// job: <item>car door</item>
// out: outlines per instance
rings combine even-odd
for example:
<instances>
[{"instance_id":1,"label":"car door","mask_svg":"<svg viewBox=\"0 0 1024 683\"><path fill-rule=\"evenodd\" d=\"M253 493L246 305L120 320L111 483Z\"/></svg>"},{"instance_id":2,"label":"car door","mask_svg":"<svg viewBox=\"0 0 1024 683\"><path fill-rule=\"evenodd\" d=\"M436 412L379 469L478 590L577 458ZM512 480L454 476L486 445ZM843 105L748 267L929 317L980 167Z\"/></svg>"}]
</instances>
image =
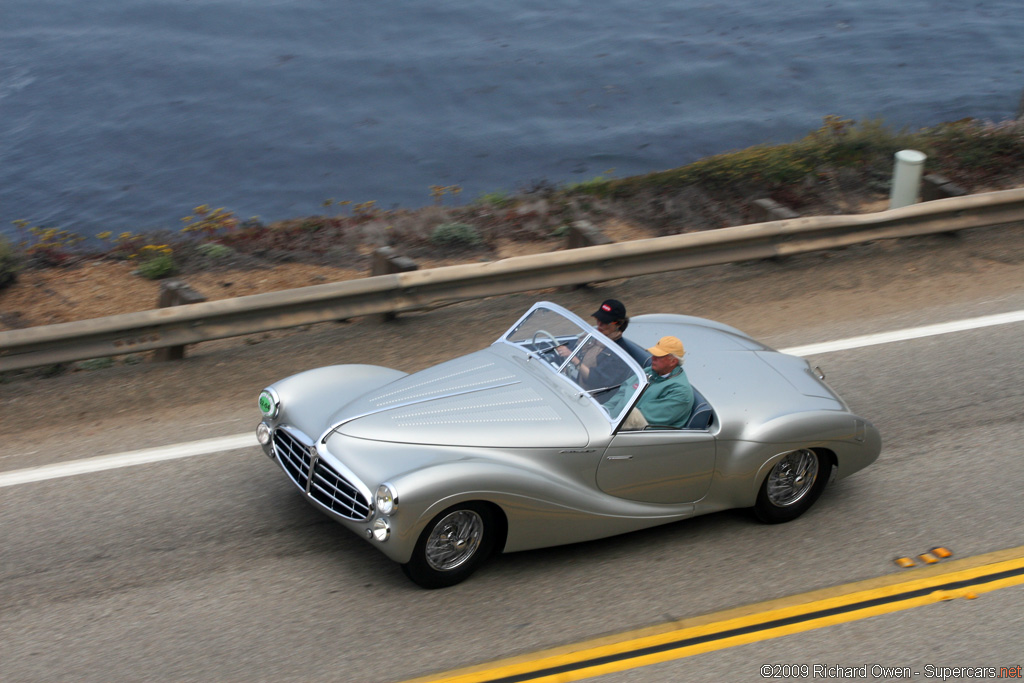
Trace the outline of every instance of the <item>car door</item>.
<instances>
[{"instance_id":1,"label":"car door","mask_svg":"<svg viewBox=\"0 0 1024 683\"><path fill-rule=\"evenodd\" d=\"M611 495L632 500L654 503L675 504L696 502L701 499L709 488L715 465L715 439L708 431L698 430L659 429L642 431L622 431L613 436L601 459L597 474L597 483L600 489Z\"/></svg>"}]
</instances>

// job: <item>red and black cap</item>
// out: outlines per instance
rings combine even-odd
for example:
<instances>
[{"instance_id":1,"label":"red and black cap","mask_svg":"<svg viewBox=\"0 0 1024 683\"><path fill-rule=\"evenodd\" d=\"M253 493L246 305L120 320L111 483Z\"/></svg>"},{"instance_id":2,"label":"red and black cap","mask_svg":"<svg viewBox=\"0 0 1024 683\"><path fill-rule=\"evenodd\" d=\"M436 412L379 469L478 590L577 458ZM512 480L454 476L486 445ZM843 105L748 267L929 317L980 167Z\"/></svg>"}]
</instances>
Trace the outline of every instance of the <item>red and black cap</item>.
<instances>
[{"instance_id":1,"label":"red and black cap","mask_svg":"<svg viewBox=\"0 0 1024 683\"><path fill-rule=\"evenodd\" d=\"M607 323L626 319L626 310L624 305L618 300L610 299L603 302L599 308L592 316L601 322Z\"/></svg>"}]
</instances>

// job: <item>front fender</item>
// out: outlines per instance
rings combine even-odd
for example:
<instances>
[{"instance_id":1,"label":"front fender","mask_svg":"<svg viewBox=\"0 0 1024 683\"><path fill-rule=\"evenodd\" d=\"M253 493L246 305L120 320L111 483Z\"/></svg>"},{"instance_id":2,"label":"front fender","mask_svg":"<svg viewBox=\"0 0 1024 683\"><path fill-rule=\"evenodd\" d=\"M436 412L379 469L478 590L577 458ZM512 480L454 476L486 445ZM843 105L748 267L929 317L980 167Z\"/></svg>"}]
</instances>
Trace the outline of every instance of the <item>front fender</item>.
<instances>
[{"instance_id":1,"label":"front fender","mask_svg":"<svg viewBox=\"0 0 1024 683\"><path fill-rule=\"evenodd\" d=\"M280 401L280 410L278 416L269 422L272 427L280 423L292 425L311 437L316 439L330 421L330 417L341 408L364 394L404 377L406 373L379 366L353 364L328 366L305 371L278 381L268 387L276 393Z\"/></svg>"}]
</instances>

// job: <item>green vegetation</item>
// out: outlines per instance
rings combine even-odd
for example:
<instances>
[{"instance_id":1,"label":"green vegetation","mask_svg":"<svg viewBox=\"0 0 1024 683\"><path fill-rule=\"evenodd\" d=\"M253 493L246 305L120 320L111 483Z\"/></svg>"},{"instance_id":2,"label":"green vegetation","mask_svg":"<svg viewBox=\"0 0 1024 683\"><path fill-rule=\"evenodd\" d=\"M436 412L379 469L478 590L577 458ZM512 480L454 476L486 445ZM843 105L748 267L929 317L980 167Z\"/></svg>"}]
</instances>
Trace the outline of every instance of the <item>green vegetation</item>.
<instances>
[{"instance_id":1,"label":"green vegetation","mask_svg":"<svg viewBox=\"0 0 1024 683\"><path fill-rule=\"evenodd\" d=\"M555 238L562 238L569 234L570 229L570 225L566 224L562 224L553 229L550 235Z\"/></svg>"},{"instance_id":2,"label":"green vegetation","mask_svg":"<svg viewBox=\"0 0 1024 683\"><path fill-rule=\"evenodd\" d=\"M240 226L240 222L233 212L222 207L213 209L204 204L194 208L192 214L181 219L185 225L182 229L182 233L198 233L209 237L218 233L231 232Z\"/></svg>"},{"instance_id":3,"label":"green vegetation","mask_svg":"<svg viewBox=\"0 0 1024 683\"><path fill-rule=\"evenodd\" d=\"M2 289L15 281L20 270L21 266L19 257L12 246L7 240L0 236L0 289Z\"/></svg>"},{"instance_id":4,"label":"green vegetation","mask_svg":"<svg viewBox=\"0 0 1024 683\"><path fill-rule=\"evenodd\" d=\"M154 280L169 276L175 272L177 268L174 260L171 255L170 251L165 252L155 251L150 255L144 256L140 261L137 270L138 274L148 279Z\"/></svg>"},{"instance_id":5,"label":"green vegetation","mask_svg":"<svg viewBox=\"0 0 1024 683\"><path fill-rule=\"evenodd\" d=\"M74 365L79 369L87 371L92 371L104 369L114 366L114 359L110 357L98 358L80 361Z\"/></svg>"},{"instance_id":6,"label":"green vegetation","mask_svg":"<svg viewBox=\"0 0 1024 683\"><path fill-rule=\"evenodd\" d=\"M510 206L514 200L508 193L502 192L492 192L482 194L477 198L476 203L482 206L497 208L504 208Z\"/></svg>"},{"instance_id":7,"label":"green vegetation","mask_svg":"<svg viewBox=\"0 0 1024 683\"><path fill-rule=\"evenodd\" d=\"M1024 124L1017 122L995 125L969 119L912 132L892 130L879 121L856 122L835 116L827 116L821 127L798 141L777 145L762 145L709 157L679 168L616 180L598 178L565 187L566 192L621 198L639 190L698 186L712 190L727 186L754 187L769 191L782 186L796 184L829 170L852 169L866 175L890 176L895 152L908 148L920 150L929 156L928 170L955 176L970 175L972 180L983 182L997 175L1009 165L1020 165L1024 160Z\"/></svg>"},{"instance_id":8,"label":"green vegetation","mask_svg":"<svg viewBox=\"0 0 1024 683\"><path fill-rule=\"evenodd\" d=\"M932 154L937 155L949 169L958 169L987 178L997 174L1005 169L1019 168L1024 162L1024 120L994 125L983 125L971 119L940 125L929 138Z\"/></svg>"},{"instance_id":9,"label":"green vegetation","mask_svg":"<svg viewBox=\"0 0 1024 683\"><path fill-rule=\"evenodd\" d=\"M115 239L111 232L100 233L95 237L111 245L108 253L112 258L135 261L139 264L135 272L148 279L158 279L174 273L177 269L177 265L173 257L174 250L170 245L151 243L152 235L134 234L129 231L121 232Z\"/></svg>"},{"instance_id":10,"label":"green vegetation","mask_svg":"<svg viewBox=\"0 0 1024 683\"><path fill-rule=\"evenodd\" d=\"M222 259L235 253L235 250L226 245L214 242L207 242L197 245L197 251L203 256L210 259Z\"/></svg>"},{"instance_id":11,"label":"green vegetation","mask_svg":"<svg viewBox=\"0 0 1024 683\"><path fill-rule=\"evenodd\" d=\"M461 193L462 189L460 186L456 185L447 186L435 185L430 186L431 196L435 205L439 205L442 203L444 195L448 194L454 197L455 196Z\"/></svg>"},{"instance_id":12,"label":"green vegetation","mask_svg":"<svg viewBox=\"0 0 1024 683\"><path fill-rule=\"evenodd\" d=\"M444 246L467 247L479 245L483 241L478 231L473 226L463 223L444 223L437 226L430 235L430 242L437 246Z\"/></svg>"},{"instance_id":13,"label":"green vegetation","mask_svg":"<svg viewBox=\"0 0 1024 683\"><path fill-rule=\"evenodd\" d=\"M598 196L607 196L610 187L612 182L612 174L615 169L608 169L598 176L576 183L572 183L565 186L565 191L571 194L576 193L592 194Z\"/></svg>"},{"instance_id":14,"label":"green vegetation","mask_svg":"<svg viewBox=\"0 0 1024 683\"><path fill-rule=\"evenodd\" d=\"M28 220L16 220L12 223L27 236L19 245L20 249L27 259L37 264L50 266L63 264L69 257L77 245L83 242L85 238L70 231L52 227L32 226Z\"/></svg>"}]
</instances>

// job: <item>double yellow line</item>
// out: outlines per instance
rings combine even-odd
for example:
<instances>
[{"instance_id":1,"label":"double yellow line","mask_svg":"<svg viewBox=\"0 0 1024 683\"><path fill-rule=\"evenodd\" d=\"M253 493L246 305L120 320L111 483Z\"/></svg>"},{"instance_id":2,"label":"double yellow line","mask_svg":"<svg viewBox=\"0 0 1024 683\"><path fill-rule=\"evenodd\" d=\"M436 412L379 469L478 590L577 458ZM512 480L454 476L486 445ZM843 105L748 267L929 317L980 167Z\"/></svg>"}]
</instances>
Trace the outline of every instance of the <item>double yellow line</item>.
<instances>
[{"instance_id":1,"label":"double yellow line","mask_svg":"<svg viewBox=\"0 0 1024 683\"><path fill-rule=\"evenodd\" d=\"M405 683L564 683L792 634L958 598L972 599L980 594L1024 583L1024 545L1010 549L913 570L907 573L886 576L665 624L477 666L415 679Z\"/></svg>"}]
</instances>

